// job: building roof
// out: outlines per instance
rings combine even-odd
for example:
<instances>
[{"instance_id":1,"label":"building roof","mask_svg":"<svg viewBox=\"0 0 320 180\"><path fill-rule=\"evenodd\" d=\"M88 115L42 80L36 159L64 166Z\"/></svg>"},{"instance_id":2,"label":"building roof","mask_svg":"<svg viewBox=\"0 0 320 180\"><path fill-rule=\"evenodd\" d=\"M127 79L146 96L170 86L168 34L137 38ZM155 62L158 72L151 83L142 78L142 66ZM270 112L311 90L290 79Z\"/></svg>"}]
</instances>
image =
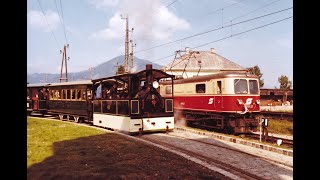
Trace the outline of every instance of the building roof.
<instances>
[{"instance_id":1,"label":"building roof","mask_svg":"<svg viewBox=\"0 0 320 180\"><path fill-rule=\"evenodd\" d=\"M186 50L186 53L180 56L177 55L175 59L164 67L165 71L175 70L183 70L186 68L187 71L198 71L200 66L201 66L201 71L230 71L228 70L235 71L246 71L247 69L233 62L214 52L214 49L211 49L211 51L196 51Z\"/></svg>"},{"instance_id":2,"label":"building roof","mask_svg":"<svg viewBox=\"0 0 320 180\"><path fill-rule=\"evenodd\" d=\"M293 96L293 89L265 89L261 88L260 91L260 95L271 95L272 92L273 94L274 95L283 95L287 94L289 96Z\"/></svg>"}]
</instances>

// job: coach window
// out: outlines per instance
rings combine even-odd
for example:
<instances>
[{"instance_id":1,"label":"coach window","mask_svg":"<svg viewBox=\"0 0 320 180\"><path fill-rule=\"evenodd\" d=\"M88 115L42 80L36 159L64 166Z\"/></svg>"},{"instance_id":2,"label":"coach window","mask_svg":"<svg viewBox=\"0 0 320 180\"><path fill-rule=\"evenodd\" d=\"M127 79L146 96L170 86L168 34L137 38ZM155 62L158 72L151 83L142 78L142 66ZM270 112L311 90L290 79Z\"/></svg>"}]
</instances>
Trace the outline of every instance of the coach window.
<instances>
[{"instance_id":1,"label":"coach window","mask_svg":"<svg viewBox=\"0 0 320 180\"><path fill-rule=\"evenodd\" d=\"M60 90L55 90L55 91L54 95L55 99L60 99Z\"/></svg>"},{"instance_id":2,"label":"coach window","mask_svg":"<svg viewBox=\"0 0 320 180\"><path fill-rule=\"evenodd\" d=\"M205 93L205 84L196 84L196 93Z\"/></svg>"},{"instance_id":3,"label":"coach window","mask_svg":"<svg viewBox=\"0 0 320 180\"><path fill-rule=\"evenodd\" d=\"M62 90L61 91L61 99L66 99L66 93L64 89Z\"/></svg>"},{"instance_id":4,"label":"coach window","mask_svg":"<svg viewBox=\"0 0 320 180\"><path fill-rule=\"evenodd\" d=\"M49 90L49 99L54 99L54 90Z\"/></svg>"},{"instance_id":5,"label":"coach window","mask_svg":"<svg viewBox=\"0 0 320 180\"><path fill-rule=\"evenodd\" d=\"M81 91L83 90L77 90L76 93L76 98L77 100L81 100Z\"/></svg>"},{"instance_id":6,"label":"coach window","mask_svg":"<svg viewBox=\"0 0 320 180\"><path fill-rule=\"evenodd\" d=\"M71 91L72 90L68 89L66 91L66 99L71 99Z\"/></svg>"},{"instance_id":7,"label":"coach window","mask_svg":"<svg viewBox=\"0 0 320 180\"><path fill-rule=\"evenodd\" d=\"M250 94L258 94L259 88L258 89L258 84L257 80L249 80L249 86Z\"/></svg>"},{"instance_id":8,"label":"coach window","mask_svg":"<svg viewBox=\"0 0 320 180\"><path fill-rule=\"evenodd\" d=\"M69 91L71 91L71 99L74 100L76 99L76 95L75 97L76 93L76 91L77 90L73 89Z\"/></svg>"},{"instance_id":9,"label":"coach window","mask_svg":"<svg viewBox=\"0 0 320 180\"><path fill-rule=\"evenodd\" d=\"M245 79L234 79L234 90L235 94L246 94L248 93L248 89L247 80Z\"/></svg>"}]
</instances>

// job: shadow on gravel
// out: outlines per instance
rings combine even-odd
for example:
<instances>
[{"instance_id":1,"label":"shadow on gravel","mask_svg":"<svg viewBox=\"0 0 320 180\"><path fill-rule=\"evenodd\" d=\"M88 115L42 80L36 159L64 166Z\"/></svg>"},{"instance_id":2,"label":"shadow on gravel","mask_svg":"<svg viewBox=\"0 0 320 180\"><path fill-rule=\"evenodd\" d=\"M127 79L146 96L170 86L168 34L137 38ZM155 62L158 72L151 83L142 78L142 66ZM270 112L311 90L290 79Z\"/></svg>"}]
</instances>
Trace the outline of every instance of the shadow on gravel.
<instances>
[{"instance_id":1,"label":"shadow on gravel","mask_svg":"<svg viewBox=\"0 0 320 180\"><path fill-rule=\"evenodd\" d=\"M72 140L58 142L53 144L53 156L47 158L40 163L34 164L27 169L27 179L115 179L229 179L224 176L186 159L158 148L112 133L106 133L106 134L80 138Z\"/></svg>"}]
</instances>

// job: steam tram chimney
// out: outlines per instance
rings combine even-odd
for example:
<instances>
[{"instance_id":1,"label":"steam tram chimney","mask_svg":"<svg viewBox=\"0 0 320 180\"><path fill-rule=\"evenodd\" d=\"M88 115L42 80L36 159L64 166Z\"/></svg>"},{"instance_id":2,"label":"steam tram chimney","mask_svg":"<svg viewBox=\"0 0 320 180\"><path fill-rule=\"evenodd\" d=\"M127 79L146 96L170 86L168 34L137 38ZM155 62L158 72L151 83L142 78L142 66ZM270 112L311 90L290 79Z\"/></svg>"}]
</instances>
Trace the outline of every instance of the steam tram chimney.
<instances>
[{"instance_id":1,"label":"steam tram chimney","mask_svg":"<svg viewBox=\"0 0 320 180\"><path fill-rule=\"evenodd\" d=\"M152 72L152 64L146 64L146 84L148 88L151 84L152 86L152 79L153 81Z\"/></svg>"}]
</instances>

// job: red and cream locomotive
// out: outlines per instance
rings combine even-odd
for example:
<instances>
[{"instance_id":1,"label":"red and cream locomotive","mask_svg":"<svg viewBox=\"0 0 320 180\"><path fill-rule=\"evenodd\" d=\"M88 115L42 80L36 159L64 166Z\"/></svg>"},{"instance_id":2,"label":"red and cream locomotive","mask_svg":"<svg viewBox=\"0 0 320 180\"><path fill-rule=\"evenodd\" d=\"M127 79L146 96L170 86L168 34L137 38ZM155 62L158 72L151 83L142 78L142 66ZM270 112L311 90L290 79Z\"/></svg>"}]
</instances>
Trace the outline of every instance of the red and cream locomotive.
<instances>
[{"instance_id":1,"label":"red and cream locomotive","mask_svg":"<svg viewBox=\"0 0 320 180\"><path fill-rule=\"evenodd\" d=\"M217 129L230 134L248 133L256 131L259 123L258 118L260 110L260 105L259 79L257 76L243 72L224 71L216 74L206 75L174 80L174 87L168 82L161 82L161 94L171 96L170 92L173 88L174 95L175 122L176 122L182 119L186 119L186 124L199 126L212 129Z\"/></svg>"}]
</instances>

